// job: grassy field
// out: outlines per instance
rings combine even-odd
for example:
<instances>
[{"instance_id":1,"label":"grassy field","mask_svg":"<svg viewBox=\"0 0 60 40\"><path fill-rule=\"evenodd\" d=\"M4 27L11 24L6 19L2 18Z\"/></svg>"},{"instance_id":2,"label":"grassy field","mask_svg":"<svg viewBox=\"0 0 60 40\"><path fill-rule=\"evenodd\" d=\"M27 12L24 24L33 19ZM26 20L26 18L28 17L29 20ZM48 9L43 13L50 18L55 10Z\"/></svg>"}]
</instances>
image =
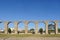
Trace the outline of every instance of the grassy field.
<instances>
[{"instance_id":1,"label":"grassy field","mask_svg":"<svg viewBox=\"0 0 60 40\"><path fill-rule=\"evenodd\" d=\"M7 37L5 38L12 37L60 37L60 34L55 34L47 35L35 34L0 34L0 38L2 38Z\"/></svg>"}]
</instances>

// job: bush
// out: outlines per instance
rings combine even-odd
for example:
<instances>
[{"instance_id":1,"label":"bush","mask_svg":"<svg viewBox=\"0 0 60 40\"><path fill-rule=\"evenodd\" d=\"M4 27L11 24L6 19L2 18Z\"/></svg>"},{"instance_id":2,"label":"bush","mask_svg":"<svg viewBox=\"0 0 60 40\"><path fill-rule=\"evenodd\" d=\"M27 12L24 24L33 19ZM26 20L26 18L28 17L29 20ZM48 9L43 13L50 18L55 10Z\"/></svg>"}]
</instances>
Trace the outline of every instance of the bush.
<instances>
[{"instance_id":1,"label":"bush","mask_svg":"<svg viewBox=\"0 0 60 40\"><path fill-rule=\"evenodd\" d=\"M8 32L11 33L11 29L9 28L8 27Z\"/></svg>"},{"instance_id":2,"label":"bush","mask_svg":"<svg viewBox=\"0 0 60 40\"><path fill-rule=\"evenodd\" d=\"M35 32L32 32L32 34L35 34Z\"/></svg>"},{"instance_id":3,"label":"bush","mask_svg":"<svg viewBox=\"0 0 60 40\"><path fill-rule=\"evenodd\" d=\"M39 30L39 33L43 34L43 29L41 27Z\"/></svg>"}]
</instances>

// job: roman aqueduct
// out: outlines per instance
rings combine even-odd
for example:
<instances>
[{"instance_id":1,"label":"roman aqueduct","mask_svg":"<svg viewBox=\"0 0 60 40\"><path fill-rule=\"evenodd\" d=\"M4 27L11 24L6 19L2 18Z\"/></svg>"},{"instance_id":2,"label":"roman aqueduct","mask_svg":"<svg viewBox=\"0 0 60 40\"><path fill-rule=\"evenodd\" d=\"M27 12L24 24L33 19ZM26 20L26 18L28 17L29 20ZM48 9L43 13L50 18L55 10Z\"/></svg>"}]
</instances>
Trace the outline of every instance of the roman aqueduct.
<instances>
[{"instance_id":1,"label":"roman aqueduct","mask_svg":"<svg viewBox=\"0 0 60 40\"><path fill-rule=\"evenodd\" d=\"M58 34L58 22L60 22L60 21L56 20L52 21L48 20L44 21L29 21L25 20L26 21L15 21L13 22L14 24L15 34L18 34L18 24L21 22L23 22L25 27L25 34L28 34L28 24L31 22L33 22L35 25L35 34L38 34L38 23L43 22L45 23L45 29L46 27L45 34L48 34L48 22L54 22L55 24L55 34ZM12 22L12 21L3 21L4 25L4 31L5 29L4 33L7 34L8 34L8 24ZM0 21L1 24L3 22L1 21Z\"/></svg>"}]
</instances>

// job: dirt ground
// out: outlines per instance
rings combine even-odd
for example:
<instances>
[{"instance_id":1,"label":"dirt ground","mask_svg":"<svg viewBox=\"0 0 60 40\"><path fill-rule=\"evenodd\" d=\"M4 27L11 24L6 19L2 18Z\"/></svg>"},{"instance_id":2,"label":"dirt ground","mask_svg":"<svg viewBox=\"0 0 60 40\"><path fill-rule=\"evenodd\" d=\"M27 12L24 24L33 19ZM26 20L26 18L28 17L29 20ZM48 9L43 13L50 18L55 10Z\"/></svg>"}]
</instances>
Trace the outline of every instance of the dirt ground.
<instances>
[{"instance_id":1,"label":"dirt ground","mask_svg":"<svg viewBox=\"0 0 60 40\"><path fill-rule=\"evenodd\" d=\"M0 38L0 40L60 40L60 37L21 37L19 38Z\"/></svg>"}]
</instances>

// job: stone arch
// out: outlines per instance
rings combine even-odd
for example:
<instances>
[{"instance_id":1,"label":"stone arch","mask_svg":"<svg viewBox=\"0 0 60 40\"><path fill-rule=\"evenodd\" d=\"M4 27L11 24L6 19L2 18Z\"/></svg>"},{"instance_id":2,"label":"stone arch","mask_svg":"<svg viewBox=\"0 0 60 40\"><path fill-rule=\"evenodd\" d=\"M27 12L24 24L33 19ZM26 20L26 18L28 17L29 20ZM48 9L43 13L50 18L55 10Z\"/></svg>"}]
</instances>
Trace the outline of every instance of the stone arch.
<instances>
[{"instance_id":1,"label":"stone arch","mask_svg":"<svg viewBox=\"0 0 60 40\"><path fill-rule=\"evenodd\" d=\"M38 24L38 32L39 34L39 29L42 28L43 30L43 34L45 34L46 28L46 26L44 25L46 25L44 21L39 21Z\"/></svg>"},{"instance_id":2,"label":"stone arch","mask_svg":"<svg viewBox=\"0 0 60 40\"><path fill-rule=\"evenodd\" d=\"M58 32L60 35L60 20L58 23Z\"/></svg>"},{"instance_id":3,"label":"stone arch","mask_svg":"<svg viewBox=\"0 0 60 40\"><path fill-rule=\"evenodd\" d=\"M28 21L28 33L36 32L35 31L35 22L33 21Z\"/></svg>"},{"instance_id":4,"label":"stone arch","mask_svg":"<svg viewBox=\"0 0 60 40\"><path fill-rule=\"evenodd\" d=\"M48 24L48 33L51 34L55 34L56 32L56 26L54 25L56 25L55 21L49 21Z\"/></svg>"},{"instance_id":5,"label":"stone arch","mask_svg":"<svg viewBox=\"0 0 60 40\"><path fill-rule=\"evenodd\" d=\"M4 25L2 21L0 21L0 33L4 33Z\"/></svg>"},{"instance_id":6,"label":"stone arch","mask_svg":"<svg viewBox=\"0 0 60 40\"><path fill-rule=\"evenodd\" d=\"M9 20L8 27L9 29L10 27L11 31L12 34L15 33L14 26L14 22L10 21Z\"/></svg>"},{"instance_id":7,"label":"stone arch","mask_svg":"<svg viewBox=\"0 0 60 40\"><path fill-rule=\"evenodd\" d=\"M19 21L18 25L18 29L19 33L25 33L25 26L23 25L25 25L23 21Z\"/></svg>"},{"instance_id":8,"label":"stone arch","mask_svg":"<svg viewBox=\"0 0 60 40\"><path fill-rule=\"evenodd\" d=\"M60 33L60 21L58 24L58 33Z\"/></svg>"}]
</instances>

